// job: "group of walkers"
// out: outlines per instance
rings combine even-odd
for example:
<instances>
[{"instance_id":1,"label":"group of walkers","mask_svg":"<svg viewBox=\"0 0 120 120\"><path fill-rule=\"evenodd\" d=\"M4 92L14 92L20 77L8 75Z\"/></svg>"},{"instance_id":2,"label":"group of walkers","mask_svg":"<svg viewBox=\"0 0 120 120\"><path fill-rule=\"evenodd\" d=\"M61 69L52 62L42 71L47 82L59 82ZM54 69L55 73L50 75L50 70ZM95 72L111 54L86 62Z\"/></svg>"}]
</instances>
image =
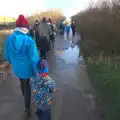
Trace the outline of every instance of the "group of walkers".
<instances>
[{"instance_id":1,"label":"group of walkers","mask_svg":"<svg viewBox=\"0 0 120 120\"><path fill-rule=\"evenodd\" d=\"M30 33L30 36L33 37L35 36L36 43L39 50L41 54L41 58L44 58L46 61L46 53L50 50L51 44L53 48L54 46L55 38L57 29L55 23L49 18L47 21L45 17L44 18L43 16L42 21L40 21L36 20L35 23L34 27L29 29Z\"/></svg>"},{"instance_id":2,"label":"group of walkers","mask_svg":"<svg viewBox=\"0 0 120 120\"><path fill-rule=\"evenodd\" d=\"M70 29L72 29L72 35L75 36L76 26L75 21L72 21L71 25L70 23L66 23L66 25L62 20L59 27L60 31L60 34L63 35L64 35L65 31L68 38L69 37Z\"/></svg>"},{"instance_id":3,"label":"group of walkers","mask_svg":"<svg viewBox=\"0 0 120 120\"><path fill-rule=\"evenodd\" d=\"M48 24L46 19L44 16L41 22L40 23L37 19L35 22L34 28L29 30L29 27L27 19L22 15L19 15L19 16L16 22L16 27L11 35L8 36L6 40L4 51L4 57L6 61L2 66L2 69L6 69L5 66L10 65L11 65L12 71L15 76L20 80L20 85L22 94L24 98L24 102L25 104L24 108L25 112L28 116L30 115L31 95L31 88L32 90L32 94L33 100L37 108L36 113L40 119L45 120L51 120L51 106L52 102L51 98L51 94L55 92L57 89L56 85L54 81L49 75L48 72L49 71L47 63L44 59L46 59L46 55L45 55L48 50L50 45L50 41L55 39L55 34L53 28L51 27L54 23L53 24L50 18L49 20L49 24ZM34 34L36 39L36 44L32 37L34 37ZM42 57L39 57L39 51L40 49L40 53ZM35 31L35 35L33 31L33 29Z\"/></svg>"}]
</instances>

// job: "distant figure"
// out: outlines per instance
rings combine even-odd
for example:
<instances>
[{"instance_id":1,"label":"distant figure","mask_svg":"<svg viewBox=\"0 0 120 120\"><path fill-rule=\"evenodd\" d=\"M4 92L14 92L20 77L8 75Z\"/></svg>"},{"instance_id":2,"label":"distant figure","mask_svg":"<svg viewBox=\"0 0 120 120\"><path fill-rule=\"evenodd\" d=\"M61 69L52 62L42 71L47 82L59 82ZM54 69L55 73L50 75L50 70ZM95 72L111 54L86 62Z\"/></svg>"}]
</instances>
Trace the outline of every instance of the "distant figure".
<instances>
[{"instance_id":1,"label":"distant figure","mask_svg":"<svg viewBox=\"0 0 120 120\"><path fill-rule=\"evenodd\" d=\"M70 29L71 28L69 23L66 24L66 29L67 37L69 37Z\"/></svg>"},{"instance_id":2,"label":"distant figure","mask_svg":"<svg viewBox=\"0 0 120 120\"><path fill-rule=\"evenodd\" d=\"M31 97L31 93L30 78L35 75L36 71L36 66L39 60L39 57L35 42L34 41L31 37L28 36L28 22L26 18L22 15L19 15L19 16L16 22L16 27L11 35L8 36L6 40L4 51L4 57L6 61L8 61L9 64L11 64L13 74L20 80L21 91L24 98L24 102L25 104L24 109L28 116L30 112Z\"/></svg>"},{"instance_id":3,"label":"distant figure","mask_svg":"<svg viewBox=\"0 0 120 120\"><path fill-rule=\"evenodd\" d=\"M35 31L35 35L36 43L38 41L39 37L38 29L39 23L38 19L37 21L36 19L35 24L33 30Z\"/></svg>"},{"instance_id":4,"label":"distant figure","mask_svg":"<svg viewBox=\"0 0 120 120\"><path fill-rule=\"evenodd\" d=\"M30 24L29 29L29 34L33 39L34 37L34 33L33 28Z\"/></svg>"},{"instance_id":5,"label":"distant figure","mask_svg":"<svg viewBox=\"0 0 120 120\"><path fill-rule=\"evenodd\" d=\"M50 50L50 44L49 44L50 42L50 36L52 33L52 31L50 25L48 25L48 24L45 17L44 18L43 16L42 21L39 25L38 30L39 36L40 38L39 39L40 43L41 42L43 41L41 41L40 42L41 39L42 38L43 40L43 37L45 41L46 41L44 45L43 43L44 47L43 45L44 49L43 51L42 49L40 50L41 56L42 58L46 59L46 53L48 52L48 48L45 47L49 45L49 48ZM47 44L47 45L46 46L46 44Z\"/></svg>"},{"instance_id":6,"label":"distant figure","mask_svg":"<svg viewBox=\"0 0 120 120\"><path fill-rule=\"evenodd\" d=\"M53 34L52 43L53 49L54 47L54 45L57 32L57 28L54 20L51 24L52 24L52 30Z\"/></svg>"},{"instance_id":7,"label":"distant figure","mask_svg":"<svg viewBox=\"0 0 120 120\"><path fill-rule=\"evenodd\" d=\"M76 25L74 21L72 21L71 27L73 36L75 36L76 29Z\"/></svg>"},{"instance_id":8,"label":"distant figure","mask_svg":"<svg viewBox=\"0 0 120 120\"><path fill-rule=\"evenodd\" d=\"M62 20L59 27L60 31L60 34L63 35L64 35L65 27L65 25Z\"/></svg>"}]
</instances>

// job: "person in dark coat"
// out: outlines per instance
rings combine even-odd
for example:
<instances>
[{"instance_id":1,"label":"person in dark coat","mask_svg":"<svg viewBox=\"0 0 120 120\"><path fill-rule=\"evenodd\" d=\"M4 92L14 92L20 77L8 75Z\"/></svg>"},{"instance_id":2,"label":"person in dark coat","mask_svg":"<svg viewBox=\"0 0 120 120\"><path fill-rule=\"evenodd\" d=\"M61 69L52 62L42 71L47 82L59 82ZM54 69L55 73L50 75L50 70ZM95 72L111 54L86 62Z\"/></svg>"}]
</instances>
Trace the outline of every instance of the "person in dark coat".
<instances>
[{"instance_id":1,"label":"person in dark coat","mask_svg":"<svg viewBox=\"0 0 120 120\"><path fill-rule=\"evenodd\" d=\"M71 27L73 36L75 36L76 29L76 25L74 21L72 21Z\"/></svg>"},{"instance_id":2,"label":"person in dark coat","mask_svg":"<svg viewBox=\"0 0 120 120\"><path fill-rule=\"evenodd\" d=\"M35 35L36 43L38 41L39 37L38 29L39 23L38 19L37 21L36 19L35 24L33 30L35 31Z\"/></svg>"},{"instance_id":3,"label":"person in dark coat","mask_svg":"<svg viewBox=\"0 0 120 120\"><path fill-rule=\"evenodd\" d=\"M63 35L64 35L65 29L65 24L63 22L63 20L62 20L59 27L60 31L60 34Z\"/></svg>"},{"instance_id":4,"label":"person in dark coat","mask_svg":"<svg viewBox=\"0 0 120 120\"><path fill-rule=\"evenodd\" d=\"M44 36L40 36L38 42L37 40L38 49L40 53L41 59L47 60L46 59L46 54L49 50L49 43L47 39L48 38Z\"/></svg>"}]
</instances>

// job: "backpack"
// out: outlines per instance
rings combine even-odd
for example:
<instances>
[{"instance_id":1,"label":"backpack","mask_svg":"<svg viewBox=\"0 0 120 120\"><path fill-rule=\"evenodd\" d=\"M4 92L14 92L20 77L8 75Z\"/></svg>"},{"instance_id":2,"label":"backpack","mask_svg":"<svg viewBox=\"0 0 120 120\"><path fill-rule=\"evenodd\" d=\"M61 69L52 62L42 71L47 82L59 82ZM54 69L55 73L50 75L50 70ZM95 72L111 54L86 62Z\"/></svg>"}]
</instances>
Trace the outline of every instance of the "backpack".
<instances>
[{"instance_id":1,"label":"backpack","mask_svg":"<svg viewBox=\"0 0 120 120\"><path fill-rule=\"evenodd\" d=\"M52 93L56 92L57 88L54 80L48 75L40 76L39 72L35 77L31 79L31 84L32 94L33 102L35 103L36 107L43 111L51 107L52 101Z\"/></svg>"},{"instance_id":2,"label":"backpack","mask_svg":"<svg viewBox=\"0 0 120 120\"><path fill-rule=\"evenodd\" d=\"M55 30L54 32L54 26L50 24L51 29L54 34Z\"/></svg>"},{"instance_id":3,"label":"backpack","mask_svg":"<svg viewBox=\"0 0 120 120\"><path fill-rule=\"evenodd\" d=\"M35 34L38 34L38 30L39 24L35 24L34 26Z\"/></svg>"}]
</instances>

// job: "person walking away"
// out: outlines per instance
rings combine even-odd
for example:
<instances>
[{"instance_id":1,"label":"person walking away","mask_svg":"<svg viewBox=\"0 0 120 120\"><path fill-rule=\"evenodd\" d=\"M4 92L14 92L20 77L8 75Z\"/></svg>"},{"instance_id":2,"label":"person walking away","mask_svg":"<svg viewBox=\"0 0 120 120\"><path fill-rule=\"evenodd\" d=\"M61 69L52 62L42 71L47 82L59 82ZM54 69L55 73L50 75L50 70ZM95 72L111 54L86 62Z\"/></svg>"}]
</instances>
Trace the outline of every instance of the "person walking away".
<instances>
[{"instance_id":1,"label":"person walking away","mask_svg":"<svg viewBox=\"0 0 120 120\"><path fill-rule=\"evenodd\" d=\"M33 102L35 103L36 107L36 113L39 119L40 120L51 120L51 113L52 97L52 93L55 93L57 91L57 87L54 80L49 76L48 71L48 66L46 61L44 60L40 60L37 65L37 71L36 76L31 79L32 93Z\"/></svg>"},{"instance_id":2,"label":"person walking away","mask_svg":"<svg viewBox=\"0 0 120 120\"><path fill-rule=\"evenodd\" d=\"M50 49L50 44L49 44L50 40L50 36L52 33L52 31L50 25L48 25L48 24L45 17L44 18L43 16L42 21L38 28L39 38L40 36L39 40L40 40L42 35L43 37L41 38L45 37L47 38L43 40L47 40L47 44L49 45L49 49ZM43 54L47 54L45 53L49 51L47 51L41 51L42 56ZM48 46L46 45L44 46L42 47L44 47Z\"/></svg>"},{"instance_id":3,"label":"person walking away","mask_svg":"<svg viewBox=\"0 0 120 120\"><path fill-rule=\"evenodd\" d=\"M30 116L30 111L31 93L30 78L35 75L36 69L36 65L39 60L39 57L37 49L34 41L31 37L27 35L29 31L28 30L28 22L24 16L20 14L16 22L16 27L11 35L8 36L6 40L4 51L4 59L10 64L11 64L13 74L18 78L20 79L20 83L22 95L24 96L24 109L28 116L29 114Z\"/></svg>"},{"instance_id":4,"label":"person walking away","mask_svg":"<svg viewBox=\"0 0 120 120\"><path fill-rule=\"evenodd\" d=\"M71 27L73 36L75 36L76 29L76 25L74 21L72 21Z\"/></svg>"},{"instance_id":5,"label":"person walking away","mask_svg":"<svg viewBox=\"0 0 120 120\"><path fill-rule=\"evenodd\" d=\"M34 38L34 34L32 26L30 24L29 31L29 35L33 38Z\"/></svg>"},{"instance_id":6,"label":"person walking away","mask_svg":"<svg viewBox=\"0 0 120 120\"><path fill-rule=\"evenodd\" d=\"M39 34L38 31L39 21L37 19L35 22L34 29L33 29L35 32L35 34L36 44L39 38Z\"/></svg>"},{"instance_id":7,"label":"person walking away","mask_svg":"<svg viewBox=\"0 0 120 120\"><path fill-rule=\"evenodd\" d=\"M52 34L50 36L50 42L51 40L50 44L51 42L54 49L55 35L56 37L57 28L55 24L55 22L53 22L50 18L49 20L50 25L52 32Z\"/></svg>"},{"instance_id":8,"label":"person walking away","mask_svg":"<svg viewBox=\"0 0 120 120\"><path fill-rule=\"evenodd\" d=\"M53 34L52 37L51 42L54 49L55 37L56 39L57 28L55 23L54 20L51 24L51 28L53 33L51 34Z\"/></svg>"},{"instance_id":9,"label":"person walking away","mask_svg":"<svg viewBox=\"0 0 120 120\"><path fill-rule=\"evenodd\" d=\"M63 21L61 21L60 25L59 29L60 27L60 34L63 35L64 35L65 27L65 23L64 25Z\"/></svg>"},{"instance_id":10,"label":"person walking away","mask_svg":"<svg viewBox=\"0 0 120 120\"><path fill-rule=\"evenodd\" d=\"M68 22L66 25L66 29L67 37L69 37L70 30L70 26Z\"/></svg>"}]
</instances>

